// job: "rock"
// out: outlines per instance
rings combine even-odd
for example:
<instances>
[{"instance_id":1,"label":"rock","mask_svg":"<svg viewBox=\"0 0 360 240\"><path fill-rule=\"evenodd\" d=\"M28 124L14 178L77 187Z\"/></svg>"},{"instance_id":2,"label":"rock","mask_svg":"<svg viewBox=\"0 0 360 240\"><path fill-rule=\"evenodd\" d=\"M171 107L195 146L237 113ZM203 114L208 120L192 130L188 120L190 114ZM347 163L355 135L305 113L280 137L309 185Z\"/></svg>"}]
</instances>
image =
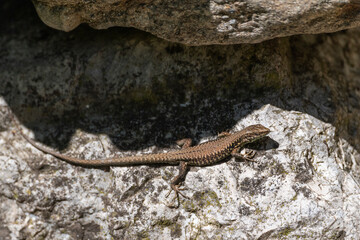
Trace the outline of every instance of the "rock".
<instances>
[{"instance_id":1,"label":"rock","mask_svg":"<svg viewBox=\"0 0 360 240\"><path fill-rule=\"evenodd\" d=\"M92 1L70 0L57 1L47 0L33 0L34 5L40 17L47 25L60 30L69 31L75 28L80 24L85 23L96 29L103 29L116 26L127 27L133 27L153 34L167 40L192 45L224 44L257 43L273 38L301 34L327 33L360 26L360 2L356 0L336 0L320 1L316 0L304 1L249 0L239 1L212 0L208 1L200 0L194 1L172 0L140 1L136 0L130 1L117 0L105 1L96 0Z\"/></svg>"},{"instance_id":2,"label":"rock","mask_svg":"<svg viewBox=\"0 0 360 240\"><path fill-rule=\"evenodd\" d=\"M172 196L166 197L169 190L169 181L178 171L172 166L154 167L148 166L112 167L109 172L98 169L84 168L70 165L34 149L20 136L12 133L10 129L2 133L1 139L7 139L7 143L0 146L1 191L0 217L5 224L5 230L17 238L39 235L47 239L57 239L61 236L68 236L77 239L86 237L106 239L127 239L137 237L144 237L152 239L189 238L254 239L267 237L276 238L296 238L317 239L321 237L328 239L344 236L348 239L359 239L359 224L360 190L357 177L352 173L359 171L358 161L360 156L344 139L335 140L335 128L306 114L293 111L287 111L256 100L245 104L236 104L233 110L242 116L242 109L261 107L234 125L233 130L238 130L250 124L261 123L271 129L270 138L257 145L258 152L255 163L230 161L210 167L192 167L183 185L189 189L183 192L190 199L181 199L179 208L173 208ZM109 139L76 134L66 154L95 159L101 152L107 153L106 148L110 144ZM141 153L153 151L145 148ZM86 144L80 147L80 141ZM209 140L204 137L201 141Z\"/></svg>"},{"instance_id":3,"label":"rock","mask_svg":"<svg viewBox=\"0 0 360 240\"><path fill-rule=\"evenodd\" d=\"M359 74L360 31L356 29L332 34L297 36L273 40L254 45L208 46L191 47L165 41L138 30L121 28L98 31L82 26L69 33L54 30L43 25L29 4L8 0L0 9L0 239L137 239L141 238L178 239L267 239L297 238L310 239L359 239L359 225L360 137ZM182 198L178 208L170 208L173 193L167 198L169 183L178 170L176 166L142 166L99 168L87 168L71 165L36 150L17 134L11 115L16 114L27 134L39 143L69 155L89 159L154 152L163 152L175 147L175 140L186 137L193 138L197 143L214 139L219 132L229 129L235 131L253 123L261 123L271 129L270 139L248 147L258 150L255 163L230 160L213 166L192 168L183 185L189 189L184 192L191 200Z\"/></svg>"}]
</instances>

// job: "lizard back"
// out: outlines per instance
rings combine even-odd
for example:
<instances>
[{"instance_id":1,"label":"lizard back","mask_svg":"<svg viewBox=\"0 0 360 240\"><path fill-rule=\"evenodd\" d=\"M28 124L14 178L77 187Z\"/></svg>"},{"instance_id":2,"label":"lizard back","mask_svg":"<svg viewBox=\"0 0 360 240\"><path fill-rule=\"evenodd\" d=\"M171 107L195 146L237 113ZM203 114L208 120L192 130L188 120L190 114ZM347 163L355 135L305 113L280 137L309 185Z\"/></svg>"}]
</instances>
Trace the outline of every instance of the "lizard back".
<instances>
[{"instance_id":1,"label":"lizard back","mask_svg":"<svg viewBox=\"0 0 360 240\"><path fill-rule=\"evenodd\" d=\"M177 164L182 161L186 162L190 165L195 165L199 166L212 164L216 162L220 161L230 155L231 151L253 141L254 141L267 135L270 131L269 129L259 124L255 125L252 125L240 131L221 138L183 149L176 150L164 153L147 154L118 157L103 159L87 160L68 156L39 145L36 142L25 135L17 125L21 134L31 145L40 150L53 156L73 164L85 166L111 166L128 165L151 164L157 164L161 163L170 164Z\"/></svg>"}]
</instances>

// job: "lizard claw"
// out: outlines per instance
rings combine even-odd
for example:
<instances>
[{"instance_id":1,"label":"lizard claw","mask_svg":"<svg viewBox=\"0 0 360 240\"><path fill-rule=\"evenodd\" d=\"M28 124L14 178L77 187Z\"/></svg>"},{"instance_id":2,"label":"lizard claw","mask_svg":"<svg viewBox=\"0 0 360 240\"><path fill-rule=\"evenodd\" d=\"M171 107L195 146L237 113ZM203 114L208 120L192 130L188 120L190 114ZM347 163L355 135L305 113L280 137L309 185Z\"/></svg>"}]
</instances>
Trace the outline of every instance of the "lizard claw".
<instances>
[{"instance_id":1,"label":"lizard claw","mask_svg":"<svg viewBox=\"0 0 360 240\"><path fill-rule=\"evenodd\" d=\"M178 195L180 195L185 198L187 199L191 199L182 193L181 192L181 191L186 190L188 189L184 187L182 188L178 187L181 185L177 185L171 184L171 188L167 194L166 193L166 198L170 195L171 191L174 191L177 196L178 199Z\"/></svg>"},{"instance_id":2,"label":"lizard claw","mask_svg":"<svg viewBox=\"0 0 360 240\"><path fill-rule=\"evenodd\" d=\"M190 198L181 193L181 191L187 189L185 188L180 189L179 186L180 185L176 185L172 184L171 186L172 190L174 190L177 196L177 199L179 194L183 197L187 199L191 199Z\"/></svg>"},{"instance_id":3,"label":"lizard claw","mask_svg":"<svg viewBox=\"0 0 360 240\"><path fill-rule=\"evenodd\" d=\"M234 157L238 159L240 159L252 162L257 162L254 160L253 159L256 153L255 151L248 149L244 149L244 152L242 153L237 152L238 149L234 149L231 154Z\"/></svg>"},{"instance_id":4,"label":"lizard claw","mask_svg":"<svg viewBox=\"0 0 360 240\"><path fill-rule=\"evenodd\" d=\"M245 152L243 154L243 158L248 161L252 161L254 162L256 161L252 160L256 154L256 152L252 150L248 149L245 149Z\"/></svg>"},{"instance_id":5,"label":"lizard claw","mask_svg":"<svg viewBox=\"0 0 360 240\"><path fill-rule=\"evenodd\" d=\"M167 198L173 190L175 192L175 196L173 200L170 202L174 202L176 198L178 204L175 206L174 204L170 205L166 205L169 207L174 208L176 208L180 206L179 194L180 195L185 198L187 199L191 199L185 195L181 193L182 190L186 190L186 188L180 188L179 185L177 185L171 184L171 188L167 194L166 193L166 198Z\"/></svg>"}]
</instances>

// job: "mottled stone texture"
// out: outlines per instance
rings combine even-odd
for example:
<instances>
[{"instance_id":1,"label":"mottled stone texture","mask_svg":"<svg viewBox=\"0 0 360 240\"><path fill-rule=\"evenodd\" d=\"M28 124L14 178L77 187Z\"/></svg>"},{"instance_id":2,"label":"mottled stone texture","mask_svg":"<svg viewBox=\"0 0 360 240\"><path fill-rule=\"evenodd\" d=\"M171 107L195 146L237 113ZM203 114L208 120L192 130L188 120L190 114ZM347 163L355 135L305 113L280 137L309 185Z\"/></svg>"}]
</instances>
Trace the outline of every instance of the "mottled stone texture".
<instances>
[{"instance_id":1,"label":"mottled stone texture","mask_svg":"<svg viewBox=\"0 0 360 240\"><path fill-rule=\"evenodd\" d=\"M191 45L248 43L256 43L273 38L301 34L332 32L360 26L360 2L353 0L328 0L324 1L314 0L292 0L288 1L270 0L144 0L133 0L129 1L119 0L104 1L98 0L89 1L77 0L63 0L59 1L47 0L32 0L40 17L47 25L60 30L69 31L75 28L81 23L85 23L97 29L103 29L115 26L132 27L146 31L164 39Z\"/></svg>"},{"instance_id":2,"label":"mottled stone texture","mask_svg":"<svg viewBox=\"0 0 360 240\"><path fill-rule=\"evenodd\" d=\"M84 25L68 33L46 27L38 18L30 2L7 1L0 5L0 239L243 239L360 239L360 193L359 189L360 111L360 31L356 29L330 34L296 36L268 41L254 45L187 46L162 40L152 35L135 29L115 28L97 31ZM182 198L178 208L168 208L174 194L167 198L170 180L178 173L175 166L144 166L101 168L85 168L68 164L36 150L17 134L11 116L13 112L28 134L40 143L69 155L89 159L131 154L168 151L178 139L190 137L197 143L215 138L219 132L230 129L234 131L251 124L260 123L271 129L270 138L249 147L259 150L253 163L230 160L213 166L192 168L185 181L187 199Z\"/></svg>"}]
</instances>

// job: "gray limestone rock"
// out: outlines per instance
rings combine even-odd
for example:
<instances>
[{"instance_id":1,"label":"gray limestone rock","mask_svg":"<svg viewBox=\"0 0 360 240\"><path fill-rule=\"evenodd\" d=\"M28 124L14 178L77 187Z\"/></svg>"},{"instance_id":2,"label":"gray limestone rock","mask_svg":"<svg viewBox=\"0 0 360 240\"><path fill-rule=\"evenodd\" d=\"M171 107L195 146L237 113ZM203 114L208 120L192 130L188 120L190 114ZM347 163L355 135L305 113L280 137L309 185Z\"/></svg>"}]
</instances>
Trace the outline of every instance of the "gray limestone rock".
<instances>
[{"instance_id":1,"label":"gray limestone rock","mask_svg":"<svg viewBox=\"0 0 360 240\"><path fill-rule=\"evenodd\" d=\"M152 239L217 239L261 239L265 236L275 239L288 238L318 239L323 238L328 239L344 236L348 239L359 239L360 219L358 212L360 205L359 178L355 176L359 169L360 154L343 139L335 140L335 128L307 114L294 111L287 111L257 100L248 103L234 105L235 119L248 107L258 109L232 126L234 131L254 123L261 123L272 130L267 140L257 145L256 163L229 161L209 167L193 167L187 176L184 185L187 189L184 193L189 199L182 198L178 207L174 209L173 195L167 196L170 180L177 172L176 168L171 166L154 167L150 166L113 167L108 171L73 166L36 150L20 136L12 132L11 121L7 121L8 130L2 132L1 138L4 144L0 145L0 173L1 190L0 218L5 224L5 231L10 232L13 239L24 237L40 237L50 239L72 238L111 239L147 238ZM96 136L78 131L73 137L66 154L89 159L114 156L109 138ZM151 147L131 154L153 152L157 148ZM4 120L11 112L2 110ZM1 109L8 109L2 100ZM201 143L210 139L206 137L200 139Z\"/></svg>"},{"instance_id":2,"label":"gray limestone rock","mask_svg":"<svg viewBox=\"0 0 360 240\"><path fill-rule=\"evenodd\" d=\"M150 1L138 0L126 1L120 0L104 1L96 0L92 1L72 0L53 1L49 0L32 0L42 21L51 27L69 32L80 24L85 23L97 29L103 29L116 26L131 27L146 31L167 40L192 45L225 44L256 43L273 38L301 34L327 33L360 26L360 2L356 0L328 0L324 1L314 0L293 0L289 1L267 0L198 0L194 1L174 0L160 0Z\"/></svg>"}]
</instances>

